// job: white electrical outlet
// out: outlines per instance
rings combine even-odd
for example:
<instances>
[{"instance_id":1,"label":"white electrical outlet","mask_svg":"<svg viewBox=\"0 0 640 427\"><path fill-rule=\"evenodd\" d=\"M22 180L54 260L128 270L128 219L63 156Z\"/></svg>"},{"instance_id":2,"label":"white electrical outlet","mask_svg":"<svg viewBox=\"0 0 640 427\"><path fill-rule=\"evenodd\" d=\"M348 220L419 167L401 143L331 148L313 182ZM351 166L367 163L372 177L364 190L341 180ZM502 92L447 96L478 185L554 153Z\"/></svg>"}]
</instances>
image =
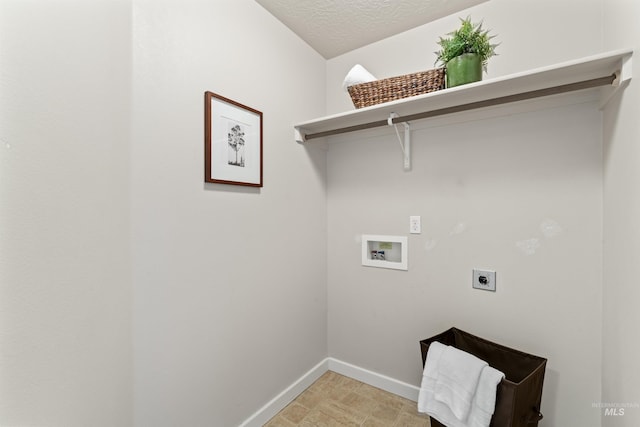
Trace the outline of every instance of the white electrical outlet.
<instances>
[{"instance_id":1,"label":"white electrical outlet","mask_svg":"<svg viewBox=\"0 0 640 427\"><path fill-rule=\"evenodd\" d=\"M496 292L496 272L488 270L473 269L472 285L474 289L479 289L491 291Z\"/></svg>"},{"instance_id":2,"label":"white electrical outlet","mask_svg":"<svg viewBox=\"0 0 640 427\"><path fill-rule=\"evenodd\" d=\"M421 232L421 217L419 216L410 216L409 220L410 224L410 233L413 234L420 234Z\"/></svg>"}]
</instances>

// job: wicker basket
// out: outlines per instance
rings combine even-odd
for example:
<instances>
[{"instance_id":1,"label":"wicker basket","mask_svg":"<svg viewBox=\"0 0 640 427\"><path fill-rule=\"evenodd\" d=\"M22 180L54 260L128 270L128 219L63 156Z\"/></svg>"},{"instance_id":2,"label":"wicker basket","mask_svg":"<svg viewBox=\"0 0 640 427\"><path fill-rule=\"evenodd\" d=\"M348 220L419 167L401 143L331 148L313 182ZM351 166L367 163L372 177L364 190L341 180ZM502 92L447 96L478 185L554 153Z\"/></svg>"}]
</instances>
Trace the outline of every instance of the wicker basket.
<instances>
[{"instance_id":1,"label":"wicker basket","mask_svg":"<svg viewBox=\"0 0 640 427\"><path fill-rule=\"evenodd\" d=\"M348 91L356 108L361 108L391 101L405 98L444 89L445 85L445 68L438 68L425 71L354 85L348 87Z\"/></svg>"}]
</instances>

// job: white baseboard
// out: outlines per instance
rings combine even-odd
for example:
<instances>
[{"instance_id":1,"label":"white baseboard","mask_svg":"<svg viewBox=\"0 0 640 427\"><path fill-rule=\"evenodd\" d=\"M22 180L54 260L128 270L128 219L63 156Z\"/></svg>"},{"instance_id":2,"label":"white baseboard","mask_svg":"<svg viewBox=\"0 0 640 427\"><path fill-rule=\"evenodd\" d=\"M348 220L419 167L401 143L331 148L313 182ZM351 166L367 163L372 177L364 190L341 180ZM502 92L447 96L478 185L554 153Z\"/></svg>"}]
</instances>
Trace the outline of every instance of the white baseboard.
<instances>
[{"instance_id":1,"label":"white baseboard","mask_svg":"<svg viewBox=\"0 0 640 427\"><path fill-rule=\"evenodd\" d=\"M284 408L323 374L330 370L342 375L346 376L411 400L417 401L419 388L392 378L333 358L329 357L319 363L274 398L241 424L239 427L261 427Z\"/></svg>"},{"instance_id":2,"label":"white baseboard","mask_svg":"<svg viewBox=\"0 0 640 427\"><path fill-rule=\"evenodd\" d=\"M261 427L265 424L299 395L311 385L326 372L329 370L328 365L328 358L323 360L288 387L269 402L241 424L239 427Z\"/></svg>"},{"instance_id":3,"label":"white baseboard","mask_svg":"<svg viewBox=\"0 0 640 427\"><path fill-rule=\"evenodd\" d=\"M328 369L337 373L357 380L408 399L417 402L419 391L419 387L415 386L375 372L363 368L332 358L328 358Z\"/></svg>"}]
</instances>

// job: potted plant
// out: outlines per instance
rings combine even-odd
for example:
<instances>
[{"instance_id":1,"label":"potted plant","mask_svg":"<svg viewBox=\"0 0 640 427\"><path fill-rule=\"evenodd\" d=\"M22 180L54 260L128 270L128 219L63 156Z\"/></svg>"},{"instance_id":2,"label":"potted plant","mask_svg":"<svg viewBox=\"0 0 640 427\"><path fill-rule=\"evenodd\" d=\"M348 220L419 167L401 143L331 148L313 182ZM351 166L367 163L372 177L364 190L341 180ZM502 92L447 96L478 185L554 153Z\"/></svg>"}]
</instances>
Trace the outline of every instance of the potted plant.
<instances>
[{"instance_id":1,"label":"potted plant","mask_svg":"<svg viewBox=\"0 0 640 427\"><path fill-rule=\"evenodd\" d=\"M436 63L441 62L446 68L446 76L447 88L482 80L482 72L486 71L488 59L496 54L495 49L497 45L490 42L495 37L489 35L489 30L482 30L482 22L474 24L468 16L465 20L461 18L461 27L446 35L450 37L440 37L439 44L441 49L435 52L437 56Z\"/></svg>"}]
</instances>

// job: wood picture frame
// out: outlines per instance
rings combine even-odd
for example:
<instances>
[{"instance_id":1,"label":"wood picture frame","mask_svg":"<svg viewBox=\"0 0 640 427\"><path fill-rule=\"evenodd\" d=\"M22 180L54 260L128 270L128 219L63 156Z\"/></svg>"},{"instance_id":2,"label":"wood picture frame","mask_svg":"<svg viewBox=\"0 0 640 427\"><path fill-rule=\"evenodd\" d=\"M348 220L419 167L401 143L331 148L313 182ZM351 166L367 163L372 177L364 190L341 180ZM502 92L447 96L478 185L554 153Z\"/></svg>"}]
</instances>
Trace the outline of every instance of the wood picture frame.
<instances>
[{"instance_id":1,"label":"wood picture frame","mask_svg":"<svg viewBox=\"0 0 640 427\"><path fill-rule=\"evenodd\" d=\"M262 112L212 92L205 91L205 182L258 187L263 187L263 116Z\"/></svg>"}]
</instances>

